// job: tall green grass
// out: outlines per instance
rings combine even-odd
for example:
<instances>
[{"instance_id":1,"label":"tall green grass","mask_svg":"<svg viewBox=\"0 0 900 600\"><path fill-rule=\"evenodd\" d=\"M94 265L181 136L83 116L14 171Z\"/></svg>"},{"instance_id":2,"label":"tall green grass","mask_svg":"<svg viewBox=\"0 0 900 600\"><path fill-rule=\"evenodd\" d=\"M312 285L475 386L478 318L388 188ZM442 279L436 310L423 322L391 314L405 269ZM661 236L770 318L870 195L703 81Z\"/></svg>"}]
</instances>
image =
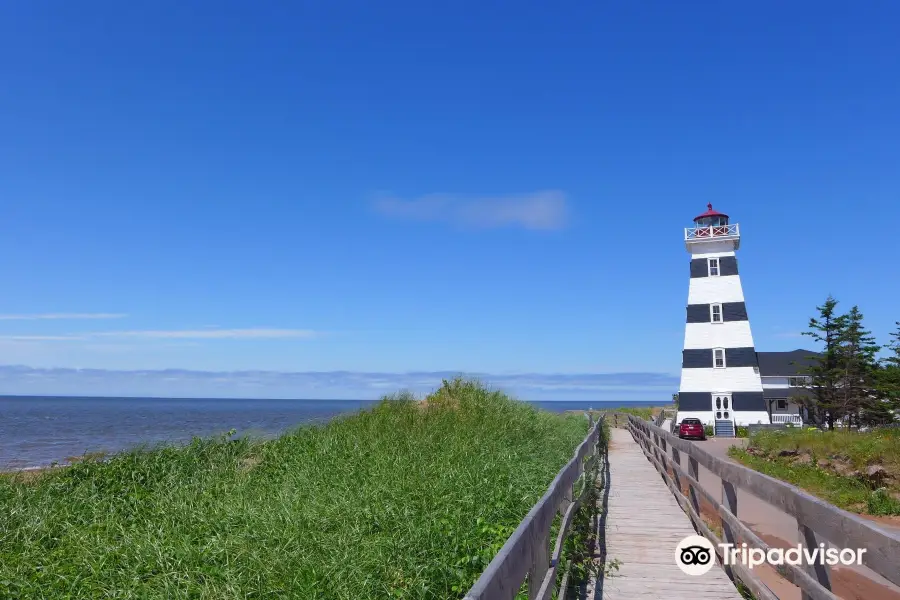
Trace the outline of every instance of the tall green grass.
<instances>
[{"instance_id":1,"label":"tall green grass","mask_svg":"<svg viewBox=\"0 0 900 600\"><path fill-rule=\"evenodd\" d=\"M587 432L586 418L545 413L472 382L456 381L421 404L404 395L386 399L371 410L320 426L304 427L270 442L226 438L195 440L188 446L124 452L105 462L88 461L27 481L19 476L0 476L0 598L301 598L305 599L460 598L547 487Z\"/></svg>"}]
</instances>

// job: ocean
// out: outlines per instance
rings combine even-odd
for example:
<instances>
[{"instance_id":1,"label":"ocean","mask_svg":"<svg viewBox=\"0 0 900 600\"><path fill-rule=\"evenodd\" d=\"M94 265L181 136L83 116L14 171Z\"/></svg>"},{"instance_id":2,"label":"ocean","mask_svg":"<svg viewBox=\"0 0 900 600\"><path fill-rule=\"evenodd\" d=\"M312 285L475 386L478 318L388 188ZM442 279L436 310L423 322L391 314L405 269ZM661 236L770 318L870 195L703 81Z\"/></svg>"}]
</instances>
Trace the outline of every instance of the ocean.
<instances>
[{"instance_id":1,"label":"ocean","mask_svg":"<svg viewBox=\"0 0 900 600\"><path fill-rule=\"evenodd\" d=\"M372 405L375 400L196 399L64 397L18 397L0 396L0 471L44 466L93 452L115 452L137 446L187 442L194 436L205 437L219 435L234 429L241 435L268 437L305 423L324 422L337 415L354 412ZM607 407L650 406L660 403L645 402L534 401L535 405L547 410L560 411Z\"/></svg>"}]
</instances>

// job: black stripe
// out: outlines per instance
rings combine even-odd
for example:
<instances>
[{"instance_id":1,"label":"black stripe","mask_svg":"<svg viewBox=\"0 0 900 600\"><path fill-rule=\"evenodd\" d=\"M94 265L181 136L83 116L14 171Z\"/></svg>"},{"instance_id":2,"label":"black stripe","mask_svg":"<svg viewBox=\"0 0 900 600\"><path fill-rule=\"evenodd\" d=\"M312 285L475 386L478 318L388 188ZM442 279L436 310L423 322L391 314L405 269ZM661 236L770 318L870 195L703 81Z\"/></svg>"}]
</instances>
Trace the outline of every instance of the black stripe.
<instances>
[{"instance_id":1,"label":"black stripe","mask_svg":"<svg viewBox=\"0 0 900 600\"><path fill-rule=\"evenodd\" d=\"M691 278L708 277L708 266L707 259L703 258L699 258L697 259L692 259L690 266L690 274Z\"/></svg>"},{"instance_id":2,"label":"black stripe","mask_svg":"<svg viewBox=\"0 0 900 600\"><path fill-rule=\"evenodd\" d=\"M722 314L723 322L746 321L748 318L744 302L728 302L722 303ZM687 307L687 323L711 323L711 311L710 304L689 304Z\"/></svg>"},{"instance_id":3,"label":"black stripe","mask_svg":"<svg viewBox=\"0 0 900 600\"><path fill-rule=\"evenodd\" d=\"M748 319L745 302L728 302L722 303L723 311L723 318L725 322L742 321L747 321Z\"/></svg>"},{"instance_id":4,"label":"black stripe","mask_svg":"<svg viewBox=\"0 0 900 600\"><path fill-rule=\"evenodd\" d=\"M679 392L678 397L678 411L708 411L712 410L712 398L711 393L705 392Z\"/></svg>"},{"instance_id":5,"label":"black stripe","mask_svg":"<svg viewBox=\"0 0 900 600\"><path fill-rule=\"evenodd\" d=\"M741 348L725 348L725 354L726 368L735 367L754 367L758 366L756 354L754 347L743 347ZM714 366L713 361L713 349L683 349L683 361L682 368L711 368Z\"/></svg>"},{"instance_id":6,"label":"black stripe","mask_svg":"<svg viewBox=\"0 0 900 600\"><path fill-rule=\"evenodd\" d=\"M712 349L683 349L683 361L682 368L707 368L712 367Z\"/></svg>"},{"instance_id":7,"label":"black stripe","mask_svg":"<svg viewBox=\"0 0 900 600\"><path fill-rule=\"evenodd\" d=\"M678 411L709 411L713 410L713 392L679 392L678 397ZM763 392L732 392L732 411L752 411L767 412L767 408L766 403L763 397Z\"/></svg>"},{"instance_id":8,"label":"black stripe","mask_svg":"<svg viewBox=\"0 0 900 600\"><path fill-rule=\"evenodd\" d=\"M720 268L720 275L723 276L737 275L738 271L736 257L734 256L724 256L719 258Z\"/></svg>"},{"instance_id":9,"label":"black stripe","mask_svg":"<svg viewBox=\"0 0 900 600\"><path fill-rule=\"evenodd\" d=\"M687 323L706 323L710 322L710 304L689 304L687 307Z\"/></svg>"},{"instance_id":10,"label":"black stripe","mask_svg":"<svg viewBox=\"0 0 900 600\"><path fill-rule=\"evenodd\" d=\"M732 392L732 404L733 410L740 411L754 411L767 412L767 407L763 396L763 392Z\"/></svg>"},{"instance_id":11,"label":"black stripe","mask_svg":"<svg viewBox=\"0 0 900 600\"><path fill-rule=\"evenodd\" d=\"M738 275L737 261L735 256L720 256L719 259L719 276ZM697 278L709 276L708 258L696 258L691 260L690 271L691 278Z\"/></svg>"}]
</instances>

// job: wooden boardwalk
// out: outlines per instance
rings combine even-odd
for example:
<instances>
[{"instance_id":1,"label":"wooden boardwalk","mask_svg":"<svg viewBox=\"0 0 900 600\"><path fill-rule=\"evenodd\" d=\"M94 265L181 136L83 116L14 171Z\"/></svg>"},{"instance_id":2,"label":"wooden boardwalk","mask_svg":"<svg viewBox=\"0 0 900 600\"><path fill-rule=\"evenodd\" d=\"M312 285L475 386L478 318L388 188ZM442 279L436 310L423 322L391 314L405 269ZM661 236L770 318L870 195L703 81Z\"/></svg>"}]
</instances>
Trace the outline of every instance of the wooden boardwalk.
<instances>
[{"instance_id":1,"label":"wooden boardwalk","mask_svg":"<svg viewBox=\"0 0 900 600\"><path fill-rule=\"evenodd\" d=\"M605 552L607 564L619 560L620 567L603 581L596 584L598 591L590 590L587 598L609 600L683 600L742 600L740 595L719 564L703 576L691 576L683 573L675 563L675 548L682 539L695 533L688 516L683 512L670 490L627 430L613 428L609 455L609 489L607 513L605 517Z\"/></svg>"}]
</instances>

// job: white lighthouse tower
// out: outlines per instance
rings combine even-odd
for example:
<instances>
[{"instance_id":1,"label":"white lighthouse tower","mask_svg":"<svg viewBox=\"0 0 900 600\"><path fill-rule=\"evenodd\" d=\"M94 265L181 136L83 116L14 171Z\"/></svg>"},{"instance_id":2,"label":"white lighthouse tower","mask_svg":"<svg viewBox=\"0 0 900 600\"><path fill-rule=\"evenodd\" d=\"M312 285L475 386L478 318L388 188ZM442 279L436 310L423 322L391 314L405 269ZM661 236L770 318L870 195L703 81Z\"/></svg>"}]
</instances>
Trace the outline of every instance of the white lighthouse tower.
<instances>
[{"instance_id":1,"label":"white lighthouse tower","mask_svg":"<svg viewBox=\"0 0 900 600\"><path fill-rule=\"evenodd\" d=\"M694 227L685 229L685 245L691 256L689 289L680 387L679 392L677 422L685 418L699 418L704 424L713 425L718 436L733 436L735 425L769 424L769 417L764 398L756 354L735 255L740 243L739 225L730 223L728 215L715 211L709 203L706 212L694 218Z\"/></svg>"}]
</instances>

